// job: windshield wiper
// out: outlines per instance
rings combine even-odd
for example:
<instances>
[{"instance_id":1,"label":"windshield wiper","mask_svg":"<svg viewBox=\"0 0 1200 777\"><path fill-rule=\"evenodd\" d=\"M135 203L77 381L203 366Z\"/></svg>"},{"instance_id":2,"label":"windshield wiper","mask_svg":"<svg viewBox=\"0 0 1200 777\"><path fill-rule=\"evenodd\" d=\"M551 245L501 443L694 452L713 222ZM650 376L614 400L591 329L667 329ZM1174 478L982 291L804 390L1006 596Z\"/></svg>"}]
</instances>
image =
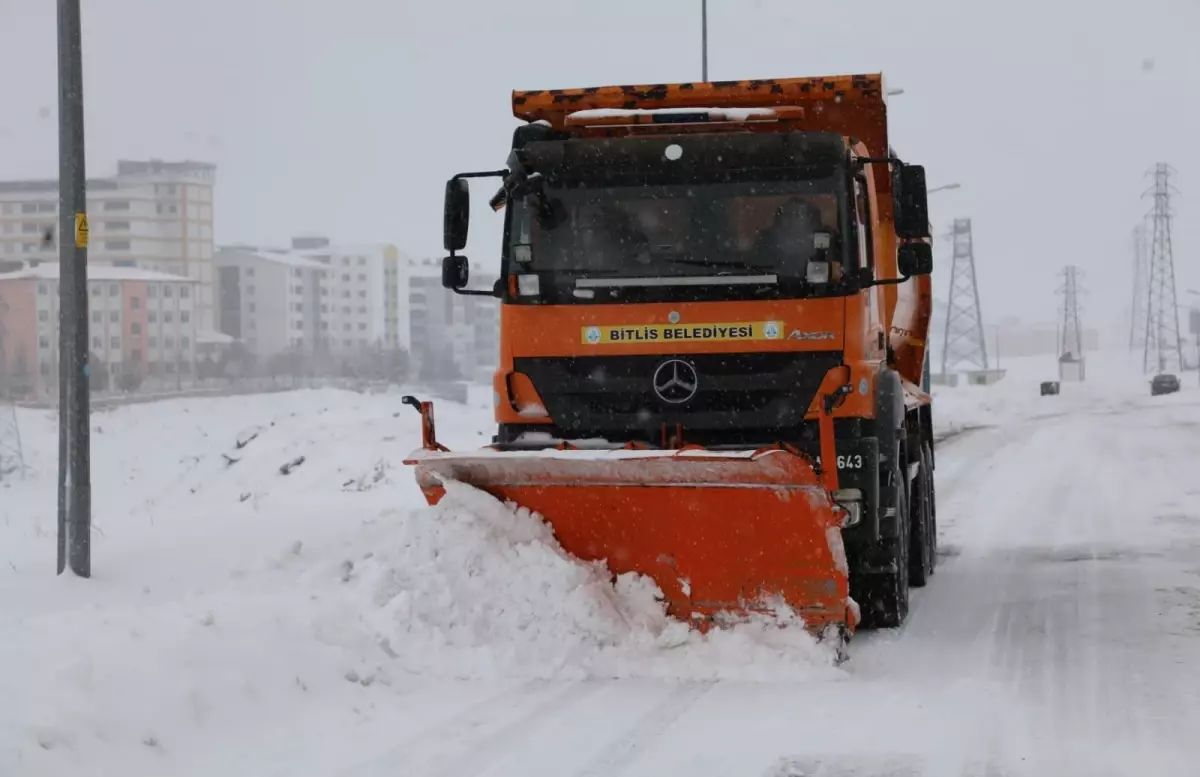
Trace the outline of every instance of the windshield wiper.
<instances>
[{"instance_id":1,"label":"windshield wiper","mask_svg":"<svg viewBox=\"0 0 1200 777\"><path fill-rule=\"evenodd\" d=\"M670 264L677 264L704 267L725 268L756 272L766 275L773 274L772 268L735 260L707 260L683 258L669 259Z\"/></svg>"}]
</instances>

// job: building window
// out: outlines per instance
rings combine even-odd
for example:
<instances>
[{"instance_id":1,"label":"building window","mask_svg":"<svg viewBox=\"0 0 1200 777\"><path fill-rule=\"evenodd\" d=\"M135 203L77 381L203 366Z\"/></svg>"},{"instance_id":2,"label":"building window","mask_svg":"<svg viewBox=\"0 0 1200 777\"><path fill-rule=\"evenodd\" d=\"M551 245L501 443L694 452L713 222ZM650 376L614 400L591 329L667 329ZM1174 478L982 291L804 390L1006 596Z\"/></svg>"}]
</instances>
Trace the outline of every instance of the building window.
<instances>
[{"instance_id":1,"label":"building window","mask_svg":"<svg viewBox=\"0 0 1200 777\"><path fill-rule=\"evenodd\" d=\"M163 320L165 323L169 323L173 321L173 315L171 311L164 311L163 316Z\"/></svg>"},{"instance_id":2,"label":"building window","mask_svg":"<svg viewBox=\"0 0 1200 777\"><path fill-rule=\"evenodd\" d=\"M254 277L255 271L253 267L247 267L244 271L245 277Z\"/></svg>"},{"instance_id":3,"label":"building window","mask_svg":"<svg viewBox=\"0 0 1200 777\"><path fill-rule=\"evenodd\" d=\"M345 323L343 326L343 330L346 331L351 331L352 328L350 323Z\"/></svg>"},{"instance_id":4,"label":"building window","mask_svg":"<svg viewBox=\"0 0 1200 777\"><path fill-rule=\"evenodd\" d=\"M360 266L366 264L366 257L358 257L358 263Z\"/></svg>"},{"instance_id":5,"label":"building window","mask_svg":"<svg viewBox=\"0 0 1200 777\"><path fill-rule=\"evenodd\" d=\"M21 207L21 213L36 213L38 209L37 203L23 203Z\"/></svg>"},{"instance_id":6,"label":"building window","mask_svg":"<svg viewBox=\"0 0 1200 777\"><path fill-rule=\"evenodd\" d=\"M43 227L36 223L26 222L22 224L22 233L27 234L39 234L43 231Z\"/></svg>"},{"instance_id":7,"label":"building window","mask_svg":"<svg viewBox=\"0 0 1200 777\"><path fill-rule=\"evenodd\" d=\"M104 249L111 251L127 251L131 249L130 241L126 240L109 240L104 242Z\"/></svg>"},{"instance_id":8,"label":"building window","mask_svg":"<svg viewBox=\"0 0 1200 777\"><path fill-rule=\"evenodd\" d=\"M164 347L169 348L174 347L174 339L170 336L166 336L163 340Z\"/></svg>"},{"instance_id":9,"label":"building window","mask_svg":"<svg viewBox=\"0 0 1200 777\"><path fill-rule=\"evenodd\" d=\"M45 296L48 294L48 290L46 284L40 283L38 286L38 294L41 296Z\"/></svg>"},{"instance_id":10,"label":"building window","mask_svg":"<svg viewBox=\"0 0 1200 777\"><path fill-rule=\"evenodd\" d=\"M130 297L130 304L131 310L140 310L140 298L136 297Z\"/></svg>"},{"instance_id":11,"label":"building window","mask_svg":"<svg viewBox=\"0 0 1200 777\"><path fill-rule=\"evenodd\" d=\"M172 287L169 285L164 285L162 288L162 296L165 298L172 298Z\"/></svg>"},{"instance_id":12,"label":"building window","mask_svg":"<svg viewBox=\"0 0 1200 777\"><path fill-rule=\"evenodd\" d=\"M131 360L135 363L141 363L142 359L142 353L141 349L133 349L131 352Z\"/></svg>"},{"instance_id":13,"label":"building window","mask_svg":"<svg viewBox=\"0 0 1200 777\"><path fill-rule=\"evenodd\" d=\"M110 345L112 349L120 349L120 338L116 336L110 337Z\"/></svg>"},{"instance_id":14,"label":"building window","mask_svg":"<svg viewBox=\"0 0 1200 777\"><path fill-rule=\"evenodd\" d=\"M103 223L106 232L128 232L130 229L130 221L108 221Z\"/></svg>"},{"instance_id":15,"label":"building window","mask_svg":"<svg viewBox=\"0 0 1200 777\"><path fill-rule=\"evenodd\" d=\"M102 313L99 311L94 311L92 314L92 322L98 324L102 322Z\"/></svg>"},{"instance_id":16,"label":"building window","mask_svg":"<svg viewBox=\"0 0 1200 777\"><path fill-rule=\"evenodd\" d=\"M39 336L39 349L49 349L49 338L46 336Z\"/></svg>"},{"instance_id":17,"label":"building window","mask_svg":"<svg viewBox=\"0 0 1200 777\"><path fill-rule=\"evenodd\" d=\"M362 282L364 282L367 280L367 276L364 274L359 273L361 274L358 274L358 280Z\"/></svg>"},{"instance_id":18,"label":"building window","mask_svg":"<svg viewBox=\"0 0 1200 777\"><path fill-rule=\"evenodd\" d=\"M181 285L179 291L179 297L182 299L186 299L190 297L190 287L186 285Z\"/></svg>"},{"instance_id":19,"label":"building window","mask_svg":"<svg viewBox=\"0 0 1200 777\"><path fill-rule=\"evenodd\" d=\"M190 341L188 337L182 337L180 340L180 344L181 348L185 350L189 348Z\"/></svg>"},{"instance_id":20,"label":"building window","mask_svg":"<svg viewBox=\"0 0 1200 777\"><path fill-rule=\"evenodd\" d=\"M294 328L298 330L302 330L303 328L303 322L298 320L294 323Z\"/></svg>"},{"instance_id":21,"label":"building window","mask_svg":"<svg viewBox=\"0 0 1200 777\"><path fill-rule=\"evenodd\" d=\"M134 335L141 335L141 327L139 323L131 323L131 333Z\"/></svg>"},{"instance_id":22,"label":"building window","mask_svg":"<svg viewBox=\"0 0 1200 777\"><path fill-rule=\"evenodd\" d=\"M126 200L109 200L104 202L103 207L103 211L126 211L130 210L130 201Z\"/></svg>"},{"instance_id":23,"label":"building window","mask_svg":"<svg viewBox=\"0 0 1200 777\"><path fill-rule=\"evenodd\" d=\"M102 348L102 342L101 338L97 336L92 338L92 346L94 349L98 349Z\"/></svg>"},{"instance_id":24,"label":"building window","mask_svg":"<svg viewBox=\"0 0 1200 777\"><path fill-rule=\"evenodd\" d=\"M360 306L359 309L359 313L362 314L366 314L367 312L367 307L365 306Z\"/></svg>"},{"instance_id":25,"label":"building window","mask_svg":"<svg viewBox=\"0 0 1200 777\"><path fill-rule=\"evenodd\" d=\"M151 348L157 348L157 336L149 336L148 339L148 346Z\"/></svg>"},{"instance_id":26,"label":"building window","mask_svg":"<svg viewBox=\"0 0 1200 777\"><path fill-rule=\"evenodd\" d=\"M147 294L148 298L157 298L157 286L152 284L147 286Z\"/></svg>"},{"instance_id":27,"label":"building window","mask_svg":"<svg viewBox=\"0 0 1200 777\"><path fill-rule=\"evenodd\" d=\"M92 285L90 288L91 296L99 296L101 293L101 289L99 285Z\"/></svg>"},{"instance_id":28,"label":"building window","mask_svg":"<svg viewBox=\"0 0 1200 777\"><path fill-rule=\"evenodd\" d=\"M147 315L149 323L155 323L157 320L157 313L154 311L148 311Z\"/></svg>"},{"instance_id":29,"label":"building window","mask_svg":"<svg viewBox=\"0 0 1200 777\"><path fill-rule=\"evenodd\" d=\"M249 295L253 295L255 290L255 285L251 284L247 286L247 294Z\"/></svg>"},{"instance_id":30,"label":"building window","mask_svg":"<svg viewBox=\"0 0 1200 777\"><path fill-rule=\"evenodd\" d=\"M366 291L359 291L358 296L361 298L366 298L367 294Z\"/></svg>"},{"instance_id":31,"label":"building window","mask_svg":"<svg viewBox=\"0 0 1200 777\"><path fill-rule=\"evenodd\" d=\"M49 322L49 311L45 310L40 310L38 313L38 317L39 321L44 322Z\"/></svg>"},{"instance_id":32,"label":"building window","mask_svg":"<svg viewBox=\"0 0 1200 777\"><path fill-rule=\"evenodd\" d=\"M120 295L120 289L119 285L114 283L109 285L109 296L115 297Z\"/></svg>"},{"instance_id":33,"label":"building window","mask_svg":"<svg viewBox=\"0 0 1200 777\"><path fill-rule=\"evenodd\" d=\"M190 314L188 310L180 311L180 321L183 323L188 323L190 319Z\"/></svg>"},{"instance_id":34,"label":"building window","mask_svg":"<svg viewBox=\"0 0 1200 777\"><path fill-rule=\"evenodd\" d=\"M360 331L364 331L367 329L367 325L364 323L360 323L358 327Z\"/></svg>"},{"instance_id":35,"label":"building window","mask_svg":"<svg viewBox=\"0 0 1200 777\"><path fill-rule=\"evenodd\" d=\"M344 306L342 309L343 314L347 315L351 313L351 307L349 306Z\"/></svg>"},{"instance_id":36,"label":"building window","mask_svg":"<svg viewBox=\"0 0 1200 777\"><path fill-rule=\"evenodd\" d=\"M329 307L323 303L319 308L321 313L326 313L328 312L327 308Z\"/></svg>"},{"instance_id":37,"label":"building window","mask_svg":"<svg viewBox=\"0 0 1200 777\"><path fill-rule=\"evenodd\" d=\"M254 303L250 303L249 302L248 307L249 312L256 312L256 304Z\"/></svg>"},{"instance_id":38,"label":"building window","mask_svg":"<svg viewBox=\"0 0 1200 777\"><path fill-rule=\"evenodd\" d=\"M120 316L119 311L110 311L109 318L110 322L117 322L120 320Z\"/></svg>"}]
</instances>

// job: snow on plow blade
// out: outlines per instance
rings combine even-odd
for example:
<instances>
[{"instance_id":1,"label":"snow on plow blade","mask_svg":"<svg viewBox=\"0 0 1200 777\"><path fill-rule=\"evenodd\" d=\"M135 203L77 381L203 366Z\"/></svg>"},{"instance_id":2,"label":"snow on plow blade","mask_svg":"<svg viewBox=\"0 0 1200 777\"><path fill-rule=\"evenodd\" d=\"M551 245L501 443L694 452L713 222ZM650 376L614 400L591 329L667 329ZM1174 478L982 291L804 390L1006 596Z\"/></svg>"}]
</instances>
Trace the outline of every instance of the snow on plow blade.
<instances>
[{"instance_id":1,"label":"snow on plow blade","mask_svg":"<svg viewBox=\"0 0 1200 777\"><path fill-rule=\"evenodd\" d=\"M818 635L832 625L851 633L858 618L848 595L848 576L840 530L841 514L806 458L786 450L723 452L687 448L680 450L556 450L517 452L485 450L470 454L423 450L406 463L415 464L418 483L431 505L443 497L443 478L463 482L542 515L565 550L584 560L604 560L613 573L637 572L650 576L664 593L670 614L705 629L721 613L743 614L771 609L767 602L781 598Z\"/></svg>"}]
</instances>

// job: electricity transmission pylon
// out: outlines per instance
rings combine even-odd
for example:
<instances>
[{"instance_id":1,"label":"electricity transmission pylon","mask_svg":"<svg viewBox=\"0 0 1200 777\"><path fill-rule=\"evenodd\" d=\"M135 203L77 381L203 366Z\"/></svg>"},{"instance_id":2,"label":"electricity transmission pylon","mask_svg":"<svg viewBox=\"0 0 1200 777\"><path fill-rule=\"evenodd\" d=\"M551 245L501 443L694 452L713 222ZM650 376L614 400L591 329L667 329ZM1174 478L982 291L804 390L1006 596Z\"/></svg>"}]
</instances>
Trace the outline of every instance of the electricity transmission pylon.
<instances>
[{"instance_id":1,"label":"electricity transmission pylon","mask_svg":"<svg viewBox=\"0 0 1200 777\"><path fill-rule=\"evenodd\" d=\"M1061 316L1059 351L1059 366L1060 380L1064 378L1064 369L1067 364L1078 365L1074 378L1081 381L1085 379L1086 371L1086 362L1081 321L1081 290L1079 286L1080 272L1075 265L1067 265L1062 272L1063 281L1057 292L1063 297Z\"/></svg>"},{"instance_id":2,"label":"electricity transmission pylon","mask_svg":"<svg viewBox=\"0 0 1200 777\"><path fill-rule=\"evenodd\" d=\"M1140 224L1134 227L1132 234L1133 276L1132 290L1133 294L1131 311L1129 347L1131 351L1144 344L1146 316L1145 304L1148 292L1149 260L1149 249L1145 224Z\"/></svg>"},{"instance_id":3,"label":"electricity transmission pylon","mask_svg":"<svg viewBox=\"0 0 1200 777\"><path fill-rule=\"evenodd\" d=\"M942 355L942 374L947 374L948 368L964 362L983 370L988 370L987 350L976 278L971 222L969 218L954 220L951 236L953 240L952 268Z\"/></svg>"},{"instance_id":4,"label":"electricity transmission pylon","mask_svg":"<svg viewBox=\"0 0 1200 777\"><path fill-rule=\"evenodd\" d=\"M1153 197L1152 224L1147 282L1146 326L1144 336L1143 371L1154 369L1161 373L1171 370L1182 370L1183 363L1171 235L1171 217L1170 194L1174 188L1169 181L1174 171L1167 163L1158 163L1154 171L1154 187L1145 194Z\"/></svg>"}]
</instances>

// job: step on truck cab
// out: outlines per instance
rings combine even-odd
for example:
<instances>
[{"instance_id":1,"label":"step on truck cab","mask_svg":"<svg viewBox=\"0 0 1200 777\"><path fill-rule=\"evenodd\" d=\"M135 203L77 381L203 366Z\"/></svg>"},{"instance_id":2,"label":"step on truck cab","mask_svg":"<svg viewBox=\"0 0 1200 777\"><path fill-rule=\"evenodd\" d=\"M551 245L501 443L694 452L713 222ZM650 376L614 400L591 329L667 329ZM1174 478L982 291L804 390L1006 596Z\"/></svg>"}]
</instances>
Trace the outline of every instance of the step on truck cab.
<instances>
[{"instance_id":1,"label":"step on truck cab","mask_svg":"<svg viewBox=\"0 0 1200 777\"><path fill-rule=\"evenodd\" d=\"M431 503L442 498L444 478L460 479L543 514L568 552L655 578L671 612L700 627L783 600L814 632L848 634L858 624L896 627L906 617L910 586L925 585L936 559L931 396L922 389L931 302L932 254L923 168L898 159L889 142L882 75L845 76L521 91L511 97L517 126L505 169L453 175L445 189L443 285L456 293L494 295L500 303L500 365L494 377L496 434L487 451L450 454L435 442L430 404L409 400L426 414L425 448L410 460ZM504 218L504 238L493 260L501 278L490 288L473 288L466 256L470 180L498 178L485 192Z\"/></svg>"}]
</instances>

